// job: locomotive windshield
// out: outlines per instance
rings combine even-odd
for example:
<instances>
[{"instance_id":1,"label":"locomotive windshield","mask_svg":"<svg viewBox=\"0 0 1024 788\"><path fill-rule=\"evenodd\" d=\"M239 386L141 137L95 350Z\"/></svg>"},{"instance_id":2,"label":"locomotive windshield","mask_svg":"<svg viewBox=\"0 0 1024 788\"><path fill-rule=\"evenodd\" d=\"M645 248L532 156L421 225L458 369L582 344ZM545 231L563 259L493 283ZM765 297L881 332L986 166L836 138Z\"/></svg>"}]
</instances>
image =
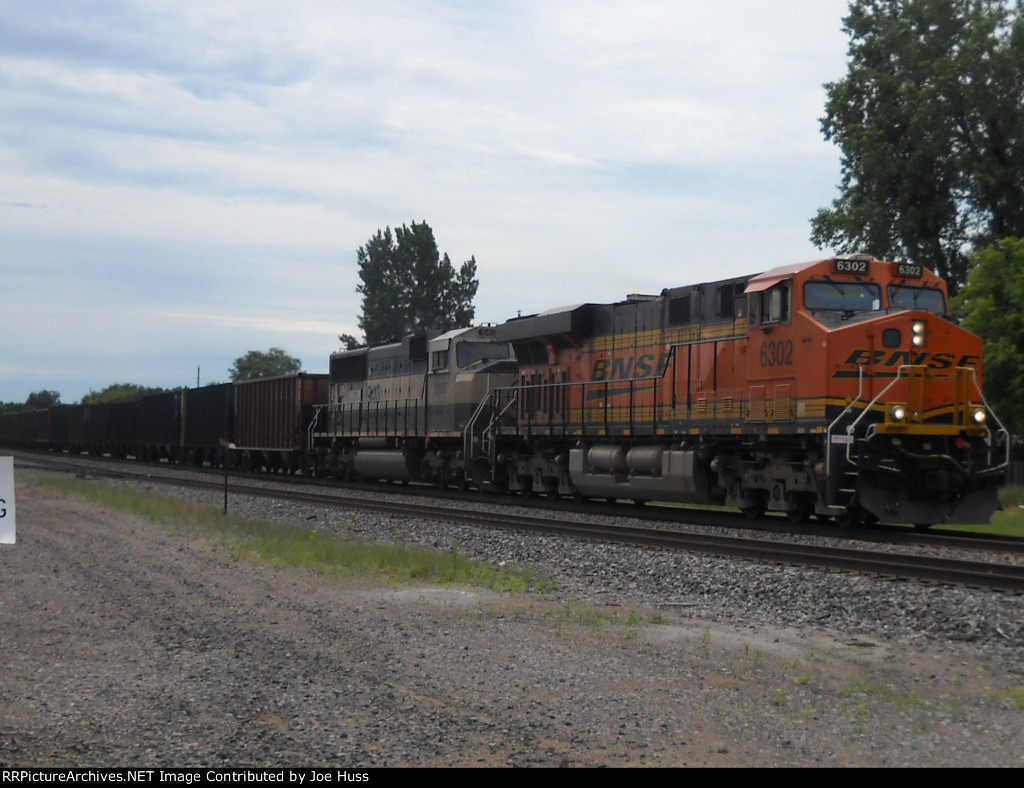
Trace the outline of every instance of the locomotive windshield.
<instances>
[{"instance_id":1,"label":"locomotive windshield","mask_svg":"<svg viewBox=\"0 0 1024 788\"><path fill-rule=\"evenodd\" d=\"M881 289L877 284L858 282L841 282L828 280L807 282L804 288L804 307L811 311L823 310L849 312L876 311L881 307Z\"/></svg>"},{"instance_id":2,"label":"locomotive windshield","mask_svg":"<svg viewBox=\"0 0 1024 788\"><path fill-rule=\"evenodd\" d=\"M889 285L888 290L889 303L892 308L900 308L925 310L939 316L947 316L948 312L944 295L942 291L935 288L914 287L902 285Z\"/></svg>"},{"instance_id":3,"label":"locomotive windshield","mask_svg":"<svg viewBox=\"0 0 1024 788\"><path fill-rule=\"evenodd\" d=\"M508 359L510 355L510 346L504 343L484 342L458 342L456 350L456 359L459 368L465 368L476 362Z\"/></svg>"}]
</instances>

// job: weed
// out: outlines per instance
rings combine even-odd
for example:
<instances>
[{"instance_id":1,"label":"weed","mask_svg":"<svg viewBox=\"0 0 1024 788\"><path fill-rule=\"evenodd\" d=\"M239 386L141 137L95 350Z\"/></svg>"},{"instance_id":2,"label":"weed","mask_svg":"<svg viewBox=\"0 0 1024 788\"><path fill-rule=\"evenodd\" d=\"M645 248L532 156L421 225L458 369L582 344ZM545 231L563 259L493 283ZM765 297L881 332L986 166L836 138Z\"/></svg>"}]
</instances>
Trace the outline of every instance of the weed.
<instances>
[{"instance_id":1,"label":"weed","mask_svg":"<svg viewBox=\"0 0 1024 788\"><path fill-rule=\"evenodd\" d=\"M922 709L926 711L932 711L937 708L935 703L922 698L913 693L900 693L882 685L861 681L857 681L844 690L840 694L852 696L858 695L863 696L874 696L885 702L904 709Z\"/></svg>"},{"instance_id":2,"label":"weed","mask_svg":"<svg viewBox=\"0 0 1024 788\"><path fill-rule=\"evenodd\" d=\"M1009 699L1014 707L1019 710L1024 710L1024 688L1014 688L1005 690L1000 694Z\"/></svg>"},{"instance_id":3,"label":"weed","mask_svg":"<svg viewBox=\"0 0 1024 788\"><path fill-rule=\"evenodd\" d=\"M173 498L152 495L140 491L73 479L30 479L27 483L79 496L97 505L128 512L194 537L213 539L241 557L280 567L301 567L338 578L369 577L391 582L417 581L483 587L499 591L521 591L543 585L530 571L505 569L470 560L458 553L457 545L447 554L424 549L371 544L292 525L249 520L234 515L224 516L218 507L193 505Z\"/></svg>"}]
</instances>

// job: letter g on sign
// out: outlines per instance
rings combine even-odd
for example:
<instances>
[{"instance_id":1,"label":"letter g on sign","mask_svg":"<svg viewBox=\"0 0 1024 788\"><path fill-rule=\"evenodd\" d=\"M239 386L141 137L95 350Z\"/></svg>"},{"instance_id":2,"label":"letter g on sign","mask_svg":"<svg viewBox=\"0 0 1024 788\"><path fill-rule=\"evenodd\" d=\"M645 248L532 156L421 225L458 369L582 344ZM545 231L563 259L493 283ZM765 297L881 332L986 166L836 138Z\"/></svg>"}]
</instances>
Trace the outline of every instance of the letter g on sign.
<instances>
[{"instance_id":1,"label":"letter g on sign","mask_svg":"<svg viewBox=\"0 0 1024 788\"><path fill-rule=\"evenodd\" d=\"M12 457L0 457L0 544L15 544L16 526L16 512L13 459Z\"/></svg>"}]
</instances>

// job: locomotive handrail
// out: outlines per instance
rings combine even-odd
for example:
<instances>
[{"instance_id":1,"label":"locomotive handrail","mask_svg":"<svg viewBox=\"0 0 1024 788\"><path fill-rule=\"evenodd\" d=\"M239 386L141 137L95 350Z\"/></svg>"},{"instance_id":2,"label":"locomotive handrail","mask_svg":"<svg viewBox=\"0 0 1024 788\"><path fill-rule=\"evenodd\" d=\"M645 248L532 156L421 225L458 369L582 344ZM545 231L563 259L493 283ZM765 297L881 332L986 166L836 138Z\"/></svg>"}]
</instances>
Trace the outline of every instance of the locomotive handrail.
<instances>
[{"instance_id":1,"label":"locomotive handrail","mask_svg":"<svg viewBox=\"0 0 1024 788\"><path fill-rule=\"evenodd\" d=\"M358 436L362 434L364 425L371 421L376 428L372 433L382 432L405 437L419 433L423 421L422 430L426 427L426 408L422 401L413 397L406 398L339 403L330 406L335 414L335 422L342 422L342 431Z\"/></svg>"},{"instance_id":2,"label":"locomotive handrail","mask_svg":"<svg viewBox=\"0 0 1024 788\"><path fill-rule=\"evenodd\" d=\"M510 395L505 405L500 410L496 407L493 408L489 424L480 431L480 441L482 445L486 434L490 433L494 424L501 421L501 419L517 401L518 382L510 387L502 387L488 391L477 406L473 414L467 422L463 433L464 455L466 463L474 458L473 448L475 428L483 413L493 400L496 404L500 404L500 396L502 391L509 391Z\"/></svg>"},{"instance_id":3,"label":"locomotive handrail","mask_svg":"<svg viewBox=\"0 0 1024 788\"><path fill-rule=\"evenodd\" d=\"M917 370L923 371L923 377L927 377L928 368L920 365L900 365L895 376L863 409L854 421L846 427L847 434L852 437L855 432L857 426L878 403L900 380L905 378L905 374ZM987 410L999 425L999 431L988 430L990 434L994 433L1006 444L1005 457L1001 465L996 466L993 470L999 470L1008 466L1010 459L1010 449L1009 432L991 409L977 381L977 370L970 367L956 367L957 374L969 373L975 391ZM857 463L851 455L855 441L850 441L846 448L846 460L855 467ZM848 407L833 424L834 425L853 405L858 400L853 400ZM872 425L866 438L875 433ZM860 374L863 380L863 368Z\"/></svg>"},{"instance_id":4,"label":"locomotive handrail","mask_svg":"<svg viewBox=\"0 0 1024 788\"><path fill-rule=\"evenodd\" d=\"M558 427L564 430L575 423L570 417L576 409L569 407L566 392L577 389L581 392L579 410L579 427L585 431L589 423L609 431L614 418L612 412L626 410L626 415L620 418L627 423L630 434L635 432L637 423L643 422L655 430L659 424L658 407L658 388L654 387L652 405L637 405L636 385L639 379L632 378L612 381L575 381L528 383L517 382L513 387L523 394L521 401L525 410L522 415L525 422L516 425L530 430L537 426ZM587 391L601 391L602 404L587 406ZM611 405L608 400L621 393L628 396L628 404L621 406ZM544 419L533 420L537 414L544 414ZM639 415L649 410L650 418ZM538 396L538 403L531 399L531 395ZM594 416L594 421L588 423L588 416ZM560 396L553 395L555 391L560 392Z\"/></svg>"},{"instance_id":5,"label":"locomotive handrail","mask_svg":"<svg viewBox=\"0 0 1024 788\"><path fill-rule=\"evenodd\" d=\"M307 428L307 454L312 457L315 452L315 437L314 439L315 428L318 424L321 410L325 408L329 408L329 405L314 405L312 418Z\"/></svg>"},{"instance_id":6,"label":"locomotive handrail","mask_svg":"<svg viewBox=\"0 0 1024 788\"><path fill-rule=\"evenodd\" d=\"M970 367L957 369L965 369L969 370L971 377L971 381L979 397L987 412L995 420L1000 428L996 434L1003 442L1005 446L1005 457L1002 464L996 467L994 470L1006 469L1009 465L1011 460L1011 444L1009 431L989 404L980 386L977 381L977 372L976 368Z\"/></svg>"},{"instance_id":7,"label":"locomotive handrail","mask_svg":"<svg viewBox=\"0 0 1024 788\"><path fill-rule=\"evenodd\" d=\"M864 388L865 375L863 366L858 368L859 380L858 392L856 397L852 399L845 409L830 423L826 431L826 435L827 447L831 446L833 430L852 410L856 402L862 399ZM826 478L832 479L831 470L831 462L832 452L826 449L825 456L825 464ZM853 425L847 426L847 435L852 438L853 432ZM847 461L850 462L849 453L849 442L847 445Z\"/></svg>"}]
</instances>

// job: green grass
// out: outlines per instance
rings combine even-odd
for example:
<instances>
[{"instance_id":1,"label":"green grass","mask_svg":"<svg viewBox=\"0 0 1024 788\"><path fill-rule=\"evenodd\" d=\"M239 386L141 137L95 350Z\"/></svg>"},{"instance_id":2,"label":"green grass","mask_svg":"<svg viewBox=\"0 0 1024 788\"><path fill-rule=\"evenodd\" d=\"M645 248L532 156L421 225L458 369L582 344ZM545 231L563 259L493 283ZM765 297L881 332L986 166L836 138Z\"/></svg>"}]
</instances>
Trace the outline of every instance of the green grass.
<instances>
[{"instance_id":1,"label":"green grass","mask_svg":"<svg viewBox=\"0 0 1024 788\"><path fill-rule=\"evenodd\" d=\"M936 708L935 702L912 693L899 692L881 684L860 680L856 680L845 689L840 691L840 695L856 698L864 698L873 697L890 704L906 709L911 708L922 709L930 711Z\"/></svg>"},{"instance_id":2,"label":"green grass","mask_svg":"<svg viewBox=\"0 0 1024 788\"><path fill-rule=\"evenodd\" d=\"M1011 703L1015 709L1024 710L1024 688L1012 688L1002 692L1003 697L1007 698Z\"/></svg>"},{"instance_id":3,"label":"green grass","mask_svg":"<svg viewBox=\"0 0 1024 788\"><path fill-rule=\"evenodd\" d=\"M995 513L990 524L977 525L951 524L942 524L933 526L933 530L950 530L997 534L1015 536L1024 538L1024 487L1005 487L1000 490L999 495L1003 510ZM659 502L660 506L713 511L736 512L734 507L714 505L686 504L667 502Z\"/></svg>"},{"instance_id":4,"label":"green grass","mask_svg":"<svg viewBox=\"0 0 1024 788\"><path fill-rule=\"evenodd\" d=\"M1006 487L1001 489L999 495L1003 510L995 513L990 524L976 525L962 525L952 524L935 526L935 529L964 531L1024 537L1024 507L1024 487Z\"/></svg>"},{"instance_id":5,"label":"green grass","mask_svg":"<svg viewBox=\"0 0 1024 788\"><path fill-rule=\"evenodd\" d=\"M391 583L420 582L445 585L466 585L500 591L517 591L542 588L545 582L527 570L497 567L463 557L455 547L447 553L412 547L372 544L299 526L250 520L233 515L225 515L217 507L197 505L175 499L78 479L29 478L24 482L35 487L74 495L96 505L129 513L173 529L190 537L209 539L225 546L237 556L278 567L295 567L342 579L360 579Z\"/></svg>"}]
</instances>

